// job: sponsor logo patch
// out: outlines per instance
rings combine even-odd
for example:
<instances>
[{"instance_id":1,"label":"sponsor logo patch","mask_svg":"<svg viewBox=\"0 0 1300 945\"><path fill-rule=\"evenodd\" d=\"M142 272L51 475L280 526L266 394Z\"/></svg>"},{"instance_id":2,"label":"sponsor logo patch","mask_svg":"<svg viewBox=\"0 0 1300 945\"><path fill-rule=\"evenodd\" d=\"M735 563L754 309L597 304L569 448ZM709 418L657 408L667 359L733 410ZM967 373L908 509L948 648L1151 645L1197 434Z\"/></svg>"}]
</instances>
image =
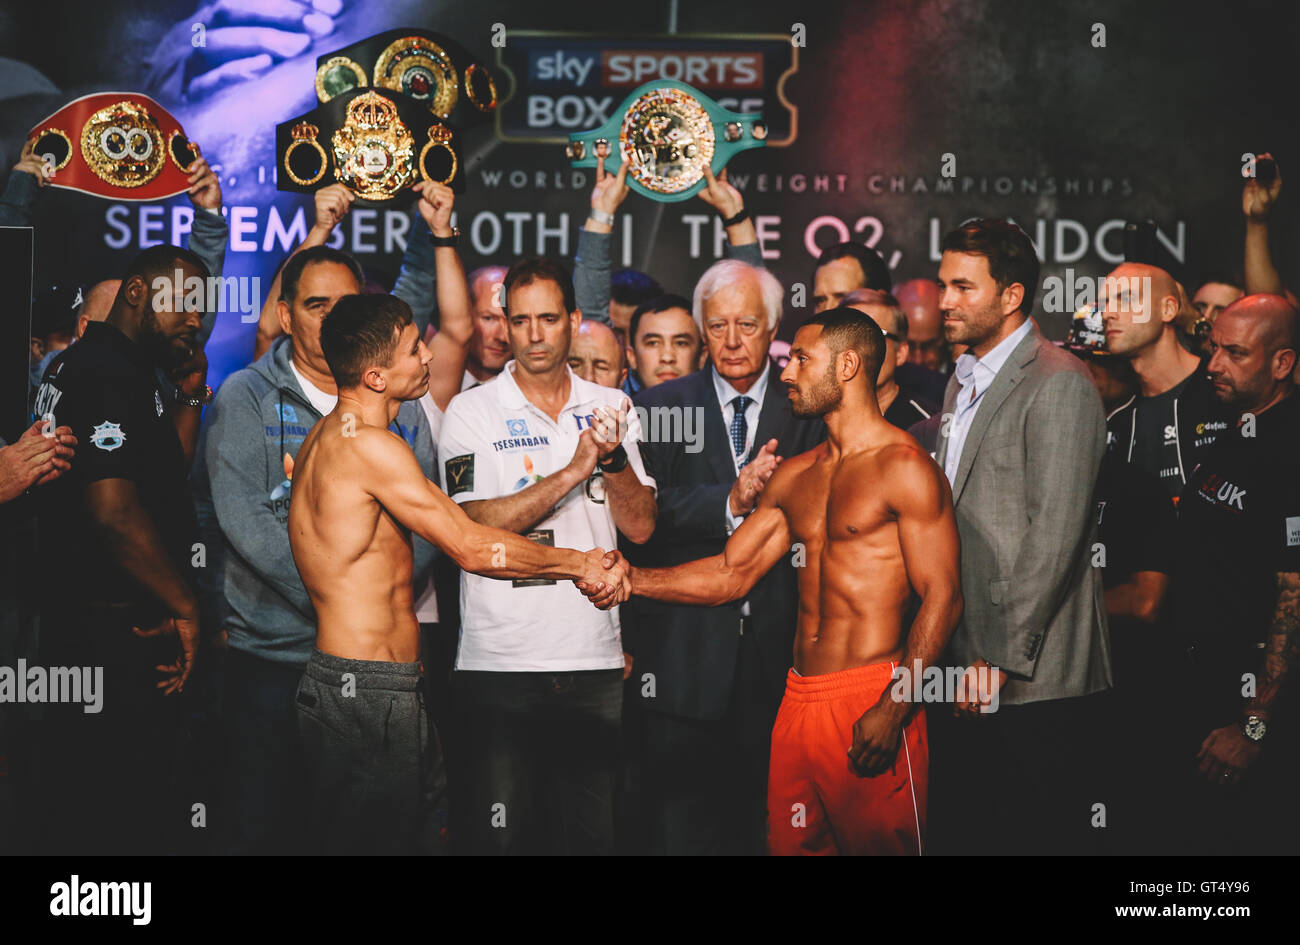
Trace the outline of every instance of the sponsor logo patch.
<instances>
[{"instance_id":1,"label":"sponsor logo patch","mask_svg":"<svg viewBox=\"0 0 1300 945\"><path fill-rule=\"evenodd\" d=\"M475 457L472 453L446 459L445 465L447 492L448 496L455 496L461 492L472 491L474 487L474 473Z\"/></svg>"}]
</instances>

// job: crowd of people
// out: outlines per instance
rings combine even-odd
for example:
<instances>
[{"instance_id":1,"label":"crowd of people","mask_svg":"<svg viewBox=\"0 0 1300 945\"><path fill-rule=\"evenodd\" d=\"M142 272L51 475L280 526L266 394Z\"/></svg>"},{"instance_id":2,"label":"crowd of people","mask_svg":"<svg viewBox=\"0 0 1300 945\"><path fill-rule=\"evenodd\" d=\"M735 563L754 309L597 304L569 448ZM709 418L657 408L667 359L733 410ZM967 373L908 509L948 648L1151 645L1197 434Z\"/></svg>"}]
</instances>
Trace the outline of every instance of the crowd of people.
<instances>
[{"instance_id":1,"label":"crowd of people","mask_svg":"<svg viewBox=\"0 0 1300 945\"><path fill-rule=\"evenodd\" d=\"M0 513L34 523L30 568L10 582L1 666L103 667L104 703L0 704L0 836L17 852L783 854L1294 852L1299 739L1291 670L1300 649L1300 321L1270 254L1268 227L1282 179L1245 181L1242 275L1214 274L1193 285L1170 257L1140 252L1110 273L1099 299L1076 313L1064 343L1047 341L1035 318L1041 267L1029 236L1007 219L971 219L943 237L939 266L900 283L875 251L855 241L823 249L807 283L813 307L781 341L785 289L768 268L740 191L710 171L701 197L726 223L726 257L679 291L611 262L612 223L627 198L626 169L599 169L573 262L527 257L463 271L448 187L419 183L400 273L392 286L376 286L350 254L326 245L354 200L341 184L315 193L315 225L278 270L259 316L252 361L211 391L203 348L217 317L166 279L220 276L227 236L218 177L200 160L190 177L194 222L188 245L147 248L114 280L83 287L74 268L33 306L31 428L0 452ZM27 225L49 172L26 147L0 199L0 224Z\"/></svg>"}]
</instances>

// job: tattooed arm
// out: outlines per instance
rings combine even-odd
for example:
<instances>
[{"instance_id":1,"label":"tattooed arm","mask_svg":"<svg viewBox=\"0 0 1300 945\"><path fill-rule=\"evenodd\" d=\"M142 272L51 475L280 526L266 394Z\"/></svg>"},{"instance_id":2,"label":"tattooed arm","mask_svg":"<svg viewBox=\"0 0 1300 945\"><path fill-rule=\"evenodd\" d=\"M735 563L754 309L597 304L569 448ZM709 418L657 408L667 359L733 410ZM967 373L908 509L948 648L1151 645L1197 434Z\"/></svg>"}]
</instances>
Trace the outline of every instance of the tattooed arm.
<instances>
[{"instance_id":1,"label":"tattooed arm","mask_svg":"<svg viewBox=\"0 0 1300 945\"><path fill-rule=\"evenodd\" d=\"M1300 572L1278 572L1276 576L1278 593L1265 651L1264 668L1255 697L1247 704L1246 714L1268 719L1291 668L1300 661Z\"/></svg>"},{"instance_id":2,"label":"tattooed arm","mask_svg":"<svg viewBox=\"0 0 1300 945\"><path fill-rule=\"evenodd\" d=\"M1300 661L1300 572L1277 572L1278 594L1266 648L1264 669L1255 697L1246 704L1244 716L1255 715L1267 722L1292 665ZM1234 784L1257 759L1268 739L1267 734L1262 742L1254 742L1245 735L1241 723L1234 723L1211 732L1202 744L1198 759L1200 772L1210 781L1227 785Z\"/></svg>"}]
</instances>

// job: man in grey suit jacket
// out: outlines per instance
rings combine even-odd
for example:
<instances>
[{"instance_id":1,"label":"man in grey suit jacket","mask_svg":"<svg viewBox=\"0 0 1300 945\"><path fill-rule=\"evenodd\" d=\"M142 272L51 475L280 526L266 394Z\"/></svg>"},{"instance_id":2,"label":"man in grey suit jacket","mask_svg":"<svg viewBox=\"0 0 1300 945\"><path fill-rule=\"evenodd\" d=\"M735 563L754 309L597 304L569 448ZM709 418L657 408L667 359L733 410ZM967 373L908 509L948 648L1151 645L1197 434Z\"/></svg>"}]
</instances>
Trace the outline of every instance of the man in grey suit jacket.
<instances>
[{"instance_id":1,"label":"man in grey suit jacket","mask_svg":"<svg viewBox=\"0 0 1300 945\"><path fill-rule=\"evenodd\" d=\"M931 714L947 737L936 736L933 837L939 848L962 852L961 841L974 841L970 852L1068 852L1087 848L1103 798L1090 788L1088 748L1097 738L1097 696L1111 687L1110 655L1101 577L1094 564L1093 494L1105 446L1105 411L1082 362L1045 340L1029 316L1039 269L1033 246L1022 230L1005 220L975 220L945 237L939 275L947 341L969 345L948 384L936 458L950 480L961 543L961 570L966 609L948 650L949 665L985 669L998 681L997 701L957 703L956 711L935 705Z\"/></svg>"}]
</instances>

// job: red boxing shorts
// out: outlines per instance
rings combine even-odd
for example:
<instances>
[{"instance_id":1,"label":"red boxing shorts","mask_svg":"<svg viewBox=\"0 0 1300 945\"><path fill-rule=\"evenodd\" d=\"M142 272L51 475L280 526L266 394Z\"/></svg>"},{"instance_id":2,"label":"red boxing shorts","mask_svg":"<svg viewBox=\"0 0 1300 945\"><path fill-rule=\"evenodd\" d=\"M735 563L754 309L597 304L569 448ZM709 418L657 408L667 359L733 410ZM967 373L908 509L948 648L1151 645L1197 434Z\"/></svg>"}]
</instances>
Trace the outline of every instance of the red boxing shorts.
<instances>
[{"instance_id":1,"label":"red boxing shorts","mask_svg":"<svg viewBox=\"0 0 1300 945\"><path fill-rule=\"evenodd\" d=\"M772 733L768 795L768 842L771 855L918 855L922 852L928 781L928 742L924 712L919 707L905 727L893 767L874 777L862 777L853 770L847 753L852 745L854 725L892 683L895 663L882 663L814 676L801 676L792 669Z\"/></svg>"}]
</instances>

